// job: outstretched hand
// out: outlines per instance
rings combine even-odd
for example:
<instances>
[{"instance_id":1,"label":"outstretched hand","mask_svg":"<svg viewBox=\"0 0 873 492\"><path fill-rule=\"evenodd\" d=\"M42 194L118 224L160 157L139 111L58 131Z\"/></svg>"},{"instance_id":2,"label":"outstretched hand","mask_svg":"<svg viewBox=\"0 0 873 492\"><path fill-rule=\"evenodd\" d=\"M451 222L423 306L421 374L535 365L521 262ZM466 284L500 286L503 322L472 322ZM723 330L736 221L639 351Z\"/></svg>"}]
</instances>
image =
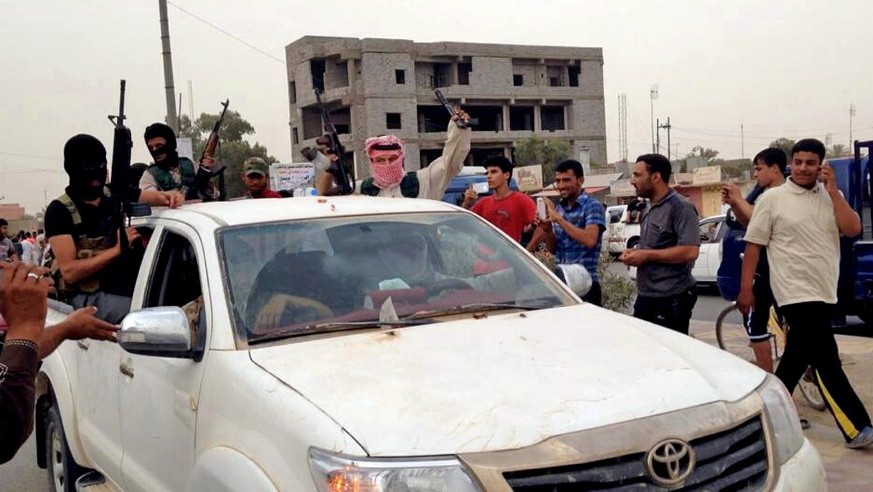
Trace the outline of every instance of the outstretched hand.
<instances>
[{"instance_id":1,"label":"outstretched hand","mask_svg":"<svg viewBox=\"0 0 873 492\"><path fill-rule=\"evenodd\" d=\"M63 323L63 335L64 339L75 340L79 340L87 338L97 340L116 341L116 334L118 327L94 316L98 309L93 306L88 306L75 311L66 318Z\"/></svg>"}]
</instances>

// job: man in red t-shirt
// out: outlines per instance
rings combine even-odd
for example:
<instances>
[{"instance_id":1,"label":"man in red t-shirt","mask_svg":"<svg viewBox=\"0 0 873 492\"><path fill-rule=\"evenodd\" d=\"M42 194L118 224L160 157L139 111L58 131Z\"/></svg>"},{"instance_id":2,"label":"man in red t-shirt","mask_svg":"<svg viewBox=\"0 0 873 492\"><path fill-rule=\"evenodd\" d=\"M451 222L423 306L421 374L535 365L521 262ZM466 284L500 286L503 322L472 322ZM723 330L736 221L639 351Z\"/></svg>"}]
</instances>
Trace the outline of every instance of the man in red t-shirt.
<instances>
[{"instance_id":1,"label":"man in red t-shirt","mask_svg":"<svg viewBox=\"0 0 873 492\"><path fill-rule=\"evenodd\" d=\"M525 228L534 222L536 217L536 204L530 197L522 193L510 190L509 185L513 170L513 164L504 156L492 156L485 159L484 164L486 168L488 186L493 192L492 196L487 196L472 205L472 211L490 222L514 239L520 242ZM463 207L470 209L470 205L475 201L479 194L471 188L465 192Z\"/></svg>"},{"instance_id":2,"label":"man in red t-shirt","mask_svg":"<svg viewBox=\"0 0 873 492\"><path fill-rule=\"evenodd\" d=\"M244 161L242 178L247 190L247 198L283 198L278 192L269 189L268 169L268 165L264 160L259 157L250 157Z\"/></svg>"}]
</instances>

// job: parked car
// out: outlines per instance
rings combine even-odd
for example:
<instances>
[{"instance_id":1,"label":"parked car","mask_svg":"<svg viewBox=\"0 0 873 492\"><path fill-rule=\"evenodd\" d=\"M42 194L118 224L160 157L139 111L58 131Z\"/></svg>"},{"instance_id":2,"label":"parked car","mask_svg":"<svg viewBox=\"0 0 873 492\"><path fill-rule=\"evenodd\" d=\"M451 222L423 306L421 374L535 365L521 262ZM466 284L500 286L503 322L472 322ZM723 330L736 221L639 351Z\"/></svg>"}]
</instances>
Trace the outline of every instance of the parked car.
<instances>
[{"instance_id":1,"label":"parked car","mask_svg":"<svg viewBox=\"0 0 873 492\"><path fill-rule=\"evenodd\" d=\"M607 227L604 235L609 252L614 255L620 255L626 248L634 248L639 241L640 233L640 225L637 213L632 216L628 212L628 204L624 204L607 207L606 212Z\"/></svg>"},{"instance_id":2,"label":"parked car","mask_svg":"<svg viewBox=\"0 0 873 492\"><path fill-rule=\"evenodd\" d=\"M721 263L722 253L722 240L727 232L728 228L725 223L725 215L717 215L702 219L699 223L700 233L700 252L692 270L692 274L699 284L712 285L717 284L718 277L717 273Z\"/></svg>"},{"instance_id":3,"label":"parked car","mask_svg":"<svg viewBox=\"0 0 873 492\"><path fill-rule=\"evenodd\" d=\"M43 362L36 381L38 463L47 468L53 491L90 485L101 490L160 491L192 490L301 491L377 490L446 491L573 490L583 480L593 488L822 490L826 487L822 459L802 433L794 404L778 379L719 349L652 324L587 304L516 243L477 215L438 201L360 197L297 198L291 207L272 199L192 204L133 220L148 242L132 301L132 312L124 319L117 343L69 340ZM487 275L471 275L479 244L507 267ZM72 307L52 301L48 322L57 324Z\"/></svg>"},{"instance_id":4,"label":"parked car","mask_svg":"<svg viewBox=\"0 0 873 492\"><path fill-rule=\"evenodd\" d=\"M693 266L692 275L700 286L717 285L718 277L718 270L721 264L722 252L722 240L727 233L729 229L725 223L725 215L716 215L699 220L700 248L699 255ZM629 267L629 275L632 279L636 279L637 267Z\"/></svg>"}]
</instances>

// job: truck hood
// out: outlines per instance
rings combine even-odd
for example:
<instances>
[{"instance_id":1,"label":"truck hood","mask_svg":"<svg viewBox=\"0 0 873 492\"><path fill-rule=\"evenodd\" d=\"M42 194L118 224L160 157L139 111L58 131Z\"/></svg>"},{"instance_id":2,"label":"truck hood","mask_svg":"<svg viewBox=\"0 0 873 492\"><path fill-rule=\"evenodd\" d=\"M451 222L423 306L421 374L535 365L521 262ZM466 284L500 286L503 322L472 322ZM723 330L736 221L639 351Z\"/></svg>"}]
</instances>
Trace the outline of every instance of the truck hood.
<instances>
[{"instance_id":1,"label":"truck hood","mask_svg":"<svg viewBox=\"0 0 873 492\"><path fill-rule=\"evenodd\" d=\"M372 456L409 456L481 452L529 446L552 436L608 425L717 401L735 401L749 394L763 381L764 373L751 365L706 344L643 321L586 304L577 306L501 315L389 330L303 340L250 350L252 361L302 394L345 428Z\"/></svg>"}]
</instances>

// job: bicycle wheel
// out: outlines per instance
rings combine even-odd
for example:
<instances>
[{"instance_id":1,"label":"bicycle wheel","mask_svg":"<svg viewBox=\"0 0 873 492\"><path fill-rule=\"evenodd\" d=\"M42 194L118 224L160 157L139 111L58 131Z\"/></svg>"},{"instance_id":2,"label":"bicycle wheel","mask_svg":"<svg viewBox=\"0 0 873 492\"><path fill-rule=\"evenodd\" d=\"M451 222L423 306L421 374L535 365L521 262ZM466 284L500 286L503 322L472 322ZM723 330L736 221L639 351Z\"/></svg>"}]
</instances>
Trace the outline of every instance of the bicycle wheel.
<instances>
[{"instance_id":1,"label":"bicycle wheel","mask_svg":"<svg viewBox=\"0 0 873 492\"><path fill-rule=\"evenodd\" d=\"M798 383L797 387L801 392L809 406L816 410L822 411L826 409L826 405L824 399L817 382L815 373L811 367L806 369L806 371Z\"/></svg>"},{"instance_id":2,"label":"bicycle wheel","mask_svg":"<svg viewBox=\"0 0 873 492\"><path fill-rule=\"evenodd\" d=\"M729 352L734 355L754 364L756 359L754 352L750 344L748 334L743 324L743 317L735 303L733 303L721 311L716 320L716 337L719 348Z\"/></svg>"}]
</instances>

